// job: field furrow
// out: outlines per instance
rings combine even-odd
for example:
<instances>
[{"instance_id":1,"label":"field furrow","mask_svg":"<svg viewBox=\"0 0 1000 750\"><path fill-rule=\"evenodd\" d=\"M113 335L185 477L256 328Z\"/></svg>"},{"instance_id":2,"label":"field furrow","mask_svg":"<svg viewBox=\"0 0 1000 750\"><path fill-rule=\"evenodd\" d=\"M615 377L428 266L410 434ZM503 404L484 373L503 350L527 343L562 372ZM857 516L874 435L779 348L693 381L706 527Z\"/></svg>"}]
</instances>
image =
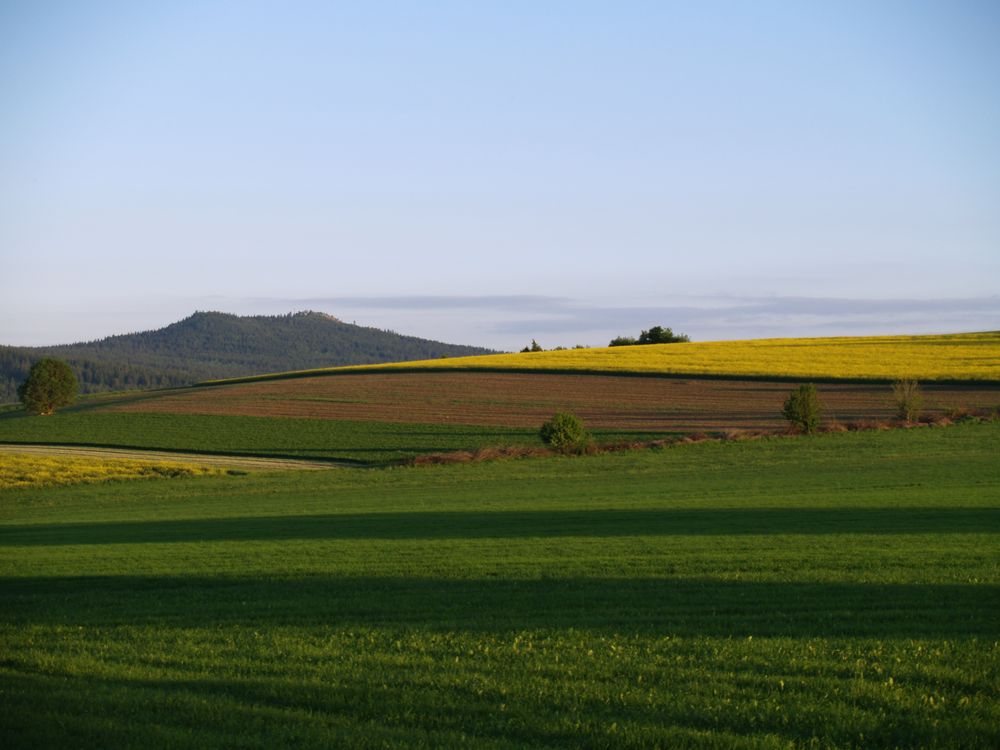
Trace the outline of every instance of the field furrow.
<instances>
[{"instance_id":1,"label":"field furrow","mask_svg":"<svg viewBox=\"0 0 1000 750\"><path fill-rule=\"evenodd\" d=\"M664 378L573 374L450 372L388 372L296 378L205 387L135 397L94 408L104 411L302 418L399 423L454 424L532 428L562 409L574 412L595 429L658 431L688 431L730 429L778 429L784 425L780 409L792 386L785 382ZM826 417L844 422L890 419L896 411L888 384L830 383L819 385ZM930 384L923 386L926 411L942 413L967 407L992 407L1000 405L1000 385Z\"/></svg>"}]
</instances>

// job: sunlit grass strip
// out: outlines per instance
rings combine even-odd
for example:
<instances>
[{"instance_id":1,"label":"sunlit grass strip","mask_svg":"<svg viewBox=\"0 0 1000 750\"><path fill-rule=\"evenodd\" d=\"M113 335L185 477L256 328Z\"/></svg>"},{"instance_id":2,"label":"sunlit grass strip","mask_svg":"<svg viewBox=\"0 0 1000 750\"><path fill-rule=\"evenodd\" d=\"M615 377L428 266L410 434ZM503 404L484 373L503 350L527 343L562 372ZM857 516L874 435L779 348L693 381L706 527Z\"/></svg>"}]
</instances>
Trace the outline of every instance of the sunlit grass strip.
<instances>
[{"instance_id":1,"label":"sunlit grass strip","mask_svg":"<svg viewBox=\"0 0 1000 750\"><path fill-rule=\"evenodd\" d=\"M1000 332L962 334L906 336L765 339L597 348L477 356L309 370L209 382L216 383L243 382L329 373L399 370L469 370L594 372L737 377L842 379L887 381L906 378L924 381L1000 381Z\"/></svg>"},{"instance_id":2,"label":"sunlit grass strip","mask_svg":"<svg viewBox=\"0 0 1000 750\"><path fill-rule=\"evenodd\" d=\"M111 483L63 491L26 490L0 510L0 730L4 748L310 748L363 747L804 749L809 748L1000 748L1000 578L995 550L1000 549L1000 423L947 429L833 434L798 440L697 444L660 451L393 471L263 472L235 480Z\"/></svg>"},{"instance_id":3,"label":"sunlit grass strip","mask_svg":"<svg viewBox=\"0 0 1000 750\"><path fill-rule=\"evenodd\" d=\"M64 457L46 457L6 453L0 452L0 490L87 483L95 483L146 478L161 478L224 474L226 470L217 467L171 462L143 461L124 459L107 459Z\"/></svg>"}]
</instances>

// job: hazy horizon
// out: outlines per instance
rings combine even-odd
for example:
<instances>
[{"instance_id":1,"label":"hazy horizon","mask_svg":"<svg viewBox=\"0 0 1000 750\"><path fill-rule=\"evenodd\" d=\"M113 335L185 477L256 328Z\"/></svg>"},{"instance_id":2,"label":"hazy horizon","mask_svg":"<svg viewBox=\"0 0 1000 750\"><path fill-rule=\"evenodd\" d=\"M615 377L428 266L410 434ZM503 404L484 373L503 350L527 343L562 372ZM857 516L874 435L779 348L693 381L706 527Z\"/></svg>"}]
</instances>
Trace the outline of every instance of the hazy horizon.
<instances>
[{"instance_id":1,"label":"hazy horizon","mask_svg":"<svg viewBox=\"0 0 1000 750\"><path fill-rule=\"evenodd\" d=\"M959 300L860 300L804 298L691 298L676 306L634 305L588 305L579 300L539 296L504 296L500 297L448 297L245 299L215 297L189 301L189 308L148 312L149 305L100 318L109 329L96 332L92 319L77 329L82 333L68 339L37 339L33 342L0 341L0 345L45 346L92 341L112 336L162 328L199 312L218 312L239 315L282 315L310 310L325 313L348 323L457 344L480 346L501 350L517 350L535 338L546 348L561 346L603 346L618 335L634 335L655 325L665 325L698 341L807 336L829 336L962 333L995 330L975 327L978 321L1000 318L1000 296Z\"/></svg>"},{"instance_id":2,"label":"hazy horizon","mask_svg":"<svg viewBox=\"0 0 1000 750\"><path fill-rule=\"evenodd\" d=\"M777 336L945 332L1000 329L1000 5L974 0L943 5L921 2L793 4L779 2L482 4L381 2L358 4L298 3L42 4L13 0L0 9L0 345L49 345L161 327L201 309L264 315L314 308L346 320L439 340L513 350L534 337L546 346L597 345L653 325L668 325L699 340Z\"/></svg>"}]
</instances>

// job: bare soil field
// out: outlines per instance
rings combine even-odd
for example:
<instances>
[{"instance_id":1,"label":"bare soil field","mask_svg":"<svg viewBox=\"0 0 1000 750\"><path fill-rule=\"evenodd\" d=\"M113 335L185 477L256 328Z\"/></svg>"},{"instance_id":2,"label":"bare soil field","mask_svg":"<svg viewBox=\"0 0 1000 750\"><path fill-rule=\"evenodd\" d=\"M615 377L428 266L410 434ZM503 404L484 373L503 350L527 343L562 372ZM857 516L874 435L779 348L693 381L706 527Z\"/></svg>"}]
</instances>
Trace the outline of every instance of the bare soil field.
<instances>
[{"instance_id":1,"label":"bare soil field","mask_svg":"<svg viewBox=\"0 0 1000 750\"><path fill-rule=\"evenodd\" d=\"M569 410L581 417L590 428L692 432L725 429L777 429L785 425L781 415L782 403L795 385L785 382L580 375L455 372L408 372L322 376L205 387L145 395L94 406L94 410L222 415L239 415L412 423L535 427L558 410ZM818 388L824 407L824 421L851 422L892 419L895 410L889 385L880 384L819 384ZM944 414L965 408L991 408L1000 406L1000 385L927 385L923 386L926 413Z\"/></svg>"}]
</instances>

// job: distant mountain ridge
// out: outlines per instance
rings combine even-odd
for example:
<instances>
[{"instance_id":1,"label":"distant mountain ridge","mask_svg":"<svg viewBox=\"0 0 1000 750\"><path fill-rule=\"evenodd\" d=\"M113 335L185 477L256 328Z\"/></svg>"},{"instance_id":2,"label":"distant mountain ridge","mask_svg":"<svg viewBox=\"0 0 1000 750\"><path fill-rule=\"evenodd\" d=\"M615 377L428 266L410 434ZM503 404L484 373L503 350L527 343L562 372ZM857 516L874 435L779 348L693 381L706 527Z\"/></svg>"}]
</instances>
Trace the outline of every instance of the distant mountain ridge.
<instances>
[{"instance_id":1,"label":"distant mountain ridge","mask_svg":"<svg viewBox=\"0 0 1000 750\"><path fill-rule=\"evenodd\" d=\"M43 347L0 347L0 402L16 401L16 386L24 380L32 363L46 356L66 360L76 372L84 393L187 385L204 380L310 368L438 358L490 353L489 349L443 343L347 323L323 312L306 311L275 316L241 316L218 312L199 312L161 329L113 336L89 342Z\"/></svg>"}]
</instances>

